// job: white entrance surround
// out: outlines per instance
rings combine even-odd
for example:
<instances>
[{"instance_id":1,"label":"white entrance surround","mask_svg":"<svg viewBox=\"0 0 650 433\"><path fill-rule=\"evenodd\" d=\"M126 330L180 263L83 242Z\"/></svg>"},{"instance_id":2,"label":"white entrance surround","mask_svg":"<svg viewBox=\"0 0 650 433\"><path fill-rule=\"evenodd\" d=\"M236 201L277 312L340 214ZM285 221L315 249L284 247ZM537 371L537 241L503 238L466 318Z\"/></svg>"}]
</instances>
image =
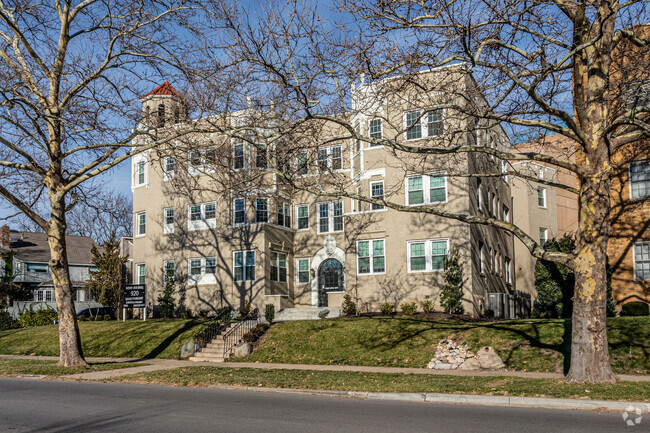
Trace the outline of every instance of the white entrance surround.
<instances>
[{"instance_id":1,"label":"white entrance surround","mask_svg":"<svg viewBox=\"0 0 650 433\"><path fill-rule=\"evenodd\" d=\"M344 274L345 276L345 252L340 248L336 246L336 239L330 235L324 240L324 247L316 253L311 262L311 296L312 306L318 307L318 270L322 262L328 259L333 258L337 260L342 264ZM345 278L343 278L343 289L345 286Z\"/></svg>"}]
</instances>

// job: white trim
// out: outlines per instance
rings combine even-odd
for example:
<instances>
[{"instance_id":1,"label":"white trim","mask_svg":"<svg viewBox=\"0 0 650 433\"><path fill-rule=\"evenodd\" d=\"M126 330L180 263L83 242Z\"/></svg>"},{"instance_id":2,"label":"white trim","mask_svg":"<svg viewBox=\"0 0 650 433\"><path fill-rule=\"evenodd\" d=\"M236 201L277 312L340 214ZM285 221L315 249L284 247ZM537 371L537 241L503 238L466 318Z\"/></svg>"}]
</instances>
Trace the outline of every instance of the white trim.
<instances>
[{"instance_id":1,"label":"white trim","mask_svg":"<svg viewBox=\"0 0 650 433\"><path fill-rule=\"evenodd\" d=\"M409 142L431 138L440 137L444 135L446 119L446 114L444 108L420 108L416 109L403 111L403 137L404 141ZM440 110L443 133L438 135L430 135L428 127L428 113L436 110ZM421 137L408 139L408 129L417 125L415 123L409 127L407 124L407 114L418 112L418 123L420 127L420 131Z\"/></svg>"},{"instance_id":2,"label":"white trim","mask_svg":"<svg viewBox=\"0 0 650 433\"><path fill-rule=\"evenodd\" d=\"M411 240L407 240L407 273L423 273L440 272L444 272L444 267L441 269L433 269L432 266L432 246L433 242L446 241L446 255L449 256L450 247L450 243L449 238L435 238L433 239ZM425 243L425 270L411 270L411 250L410 246L415 243Z\"/></svg>"},{"instance_id":3,"label":"white trim","mask_svg":"<svg viewBox=\"0 0 650 433\"><path fill-rule=\"evenodd\" d=\"M345 228L345 223L344 219L345 213L344 208L344 204L343 200L333 200L335 201L319 202L316 203L316 212L317 234L327 234L332 233L343 232ZM321 218L320 213L320 206L327 203L328 207L328 231L321 231L321 226L320 222ZM342 226L341 230L334 230L334 203L341 203L341 210Z\"/></svg>"},{"instance_id":4,"label":"white trim","mask_svg":"<svg viewBox=\"0 0 650 433\"><path fill-rule=\"evenodd\" d=\"M650 281L650 279L638 279L637 276L636 266L637 264L636 249L636 245L639 244L649 244L650 246L650 241L638 241L633 243L633 249L632 247L633 255L633 280L636 281Z\"/></svg>"},{"instance_id":5,"label":"white trim","mask_svg":"<svg viewBox=\"0 0 650 433\"><path fill-rule=\"evenodd\" d=\"M144 284L140 282L140 275L141 277L139 270L141 267L144 269L144 273L142 276L144 277L145 283L146 284L146 262L143 262L135 264L135 283L138 284Z\"/></svg>"},{"instance_id":6,"label":"white trim","mask_svg":"<svg viewBox=\"0 0 650 433\"><path fill-rule=\"evenodd\" d=\"M381 184L382 186L382 200L385 201L385 184L384 180L381 180L377 181L373 181L369 182L369 195L371 199L375 199L372 194L374 184ZM373 203L369 203L370 207L370 211L374 212L379 211L386 209L386 205L376 205ZM380 206L379 208L375 209L372 208L375 206Z\"/></svg>"},{"instance_id":7,"label":"white trim","mask_svg":"<svg viewBox=\"0 0 650 433\"><path fill-rule=\"evenodd\" d=\"M379 238L377 239L364 239L356 241L356 254L357 276L380 275L386 274L387 262L387 255L386 242L385 238ZM359 243L368 241L368 251L369 255L367 257L369 260L369 267L370 271L366 273L362 273L358 270L360 269L359 262L360 258L359 253ZM381 272L375 272L374 267L374 242L378 241L383 242L383 256L377 256L384 258L384 270Z\"/></svg>"},{"instance_id":8,"label":"white trim","mask_svg":"<svg viewBox=\"0 0 650 433\"><path fill-rule=\"evenodd\" d=\"M297 204L293 207L295 207L295 216L294 218L296 227L295 228L296 231L308 231L310 228L310 220L309 222L310 214L310 208L309 204ZM299 228L299 219L300 219L298 207L299 208L301 207L306 207L307 209L307 227L305 228Z\"/></svg>"},{"instance_id":9,"label":"white trim","mask_svg":"<svg viewBox=\"0 0 650 433\"><path fill-rule=\"evenodd\" d=\"M546 209L548 204L547 201L547 195L546 188L544 187L539 186L536 188L537 192L537 203L539 208ZM542 191L543 198L544 204L542 205L539 204L539 199L540 199L539 195L539 191Z\"/></svg>"},{"instance_id":10,"label":"white trim","mask_svg":"<svg viewBox=\"0 0 650 433\"><path fill-rule=\"evenodd\" d=\"M138 238L146 236L146 211L140 211L135 213L135 228L134 226L135 237ZM140 224L139 220L140 216L144 216L145 221L144 222L144 233L140 233Z\"/></svg>"},{"instance_id":11,"label":"white trim","mask_svg":"<svg viewBox=\"0 0 650 433\"><path fill-rule=\"evenodd\" d=\"M256 281L257 265L257 256L255 250L240 250L232 252L232 262L233 266L232 271L233 282L239 282L243 283L247 281ZM238 253L242 253L242 272L243 280L237 280L235 274L235 255ZM247 265L246 258L249 252L253 252L253 265L254 271L253 279L247 279L246 268L250 265Z\"/></svg>"},{"instance_id":12,"label":"white trim","mask_svg":"<svg viewBox=\"0 0 650 433\"><path fill-rule=\"evenodd\" d=\"M189 204L187 210L187 227L188 231L193 231L213 229L216 228L216 202L212 201L213 202L209 202ZM191 209L195 206L200 206L200 218L197 220L191 220ZM211 218L206 218L206 205L213 205L215 208L215 217Z\"/></svg>"},{"instance_id":13,"label":"white trim","mask_svg":"<svg viewBox=\"0 0 650 433\"><path fill-rule=\"evenodd\" d=\"M629 163L628 164L628 181L629 197L630 201L641 201L645 200L650 199L650 195L643 197L633 197L632 194L632 188L631 169L632 165L636 164L647 163L650 168L650 159L643 159L645 160L633 161Z\"/></svg>"},{"instance_id":14,"label":"white trim","mask_svg":"<svg viewBox=\"0 0 650 433\"><path fill-rule=\"evenodd\" d=\"M175 229L175 225L176 219L175 211L173 207L166 207L168 208L163 208L163 234L173 234ZM172 216L173 222L170 224L167 223L167 213L168 209L172 211Z\"/></svg>"},{"instance_id":15,"label":"white trim","mask_svg":"<svg viewBox=\"0 0 650 433\"><path fill-rule=\"evenodd\" d=\"M432 204L442 204L447 203L449 198L448 183L448 179L445 171L440 171L438 172L432 172L425 174L417 174L407 175L404 180L405 196L405 205L413 207L422 206ZM409 179L418 177L422 177L423 199L423 203L414 204L410 204L409 197ZM444 178L445 201L436 201L432 202L430 195L431 189L430 184L431 178Z\"/></svg>"},{"instance_id":16,"label":"white trim","mask_svg":"<svg viewBox=\"0 0 650 433\"><path fill-rule=\"evenodd\" d=\"M288 255L286 252L282 252L273 250L269 250L269 264L270 262L269 270L270 274L269 275L269 281L274 282L288 284L289 279L288 272L289 269L288 264ZM274 280L271 272L271 268L273 268L273 262L271 257L271 253L276 255L277 266L275 266L278 271L278 279ZM284 259L285 267L284 265L285 275L285 279L283 282L280 278L280 269L283 269L280 265L280 255L284 255Z\"/></svg>"},{"instance_id":17,"label":"white trim","mask_svg":"<svg viewBox=\"0 0 650 433\"><path fill-rule=\"evenodd\" d=\"M295 284L300 285L306 285L311 283L311 260L308 256L307 258L295 258ZM304 261L306 260L308 265L306 273L307 271L308 278L307 282L300 282L299 279L299 274L300 270L299 267L299 263L300 261Z\"/></svg>"},{"instance_id":18,"label":"white trim","mask_svg":"<svg viewBox=\"0 0 650 433\"><path fill-rule=\"evenodd\" d=\"M192 257L187 259L187 278L189 284L198 285L213 285L217 283L216 274L216 257ZM200 261L200 274L196 275L191 274L191 261ZM215 273L207 273L206 269L207 267L207 259L213 259L215 263Z\"/></svg>"}]
</instances>

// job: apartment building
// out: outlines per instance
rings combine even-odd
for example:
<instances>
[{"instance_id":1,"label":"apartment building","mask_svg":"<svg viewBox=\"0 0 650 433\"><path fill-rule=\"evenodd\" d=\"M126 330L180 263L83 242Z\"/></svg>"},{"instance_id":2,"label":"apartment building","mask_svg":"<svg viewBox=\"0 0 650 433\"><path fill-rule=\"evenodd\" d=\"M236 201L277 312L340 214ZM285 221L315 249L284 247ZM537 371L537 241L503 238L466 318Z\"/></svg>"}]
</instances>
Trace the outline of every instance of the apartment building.
<instances>
[{"instance_id":1,"label":"apartment building","mask_svg":"<svg viewBox=\"0 0 650 433\"><path fill-rule=\"evenodd\" d=\"M510 220L511 194L507 177L499 176L505 165L495 157L468 153L439 155L406 152L388 142L415 149L450 147L470 143L508 151L509 139L499 125L482 124L442 106L455 98L454 103L481 100L470 75L458 66L418 74L411 83L399 78L361 84L352 89L351 110L342 117L308 122L290 136L276 134L283 119L270 111L251 107L199 121L214 125L216 132L197 135L158 151L150 151L132 158L134 229L133 248L134 282L147 284L148 300L154 305L166 278L174 277L180 304L195 311L229 305L237 308L247 301L258 308L273 303L277 309L340 306L345 293L350 294L362 310L377 311L384 302L396 305L410 301L431 300L438 308L446 257L453 248L459 251L463 265L463 310L476 316L485 309L486 293L508 293L515 290L513 236L499 229L465 223L439 215L447 212L459 216L477 214ZM161 133L180 130L185 122L182 96L167 82L143 97L144 121L159 126ZM346 126L354 127L354 137ZM359 198L372 198L372 204Z\"/></svg>"}]
</instances>

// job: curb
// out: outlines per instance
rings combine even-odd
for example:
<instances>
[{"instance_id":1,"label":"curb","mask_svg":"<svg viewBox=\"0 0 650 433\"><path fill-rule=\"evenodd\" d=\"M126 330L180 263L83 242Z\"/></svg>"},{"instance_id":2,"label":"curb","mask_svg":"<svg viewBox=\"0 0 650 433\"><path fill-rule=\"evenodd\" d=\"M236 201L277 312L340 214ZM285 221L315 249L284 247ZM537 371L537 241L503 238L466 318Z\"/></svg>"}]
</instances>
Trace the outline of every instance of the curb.
<instances>
[{"instance_id":1,"label":"curb","mask_svg":"<svg viewBox=\"0 0 650 433\"><path fill-rule=\"evenodd\" d=\"M643 413L650 413L650 404L642 402L591 400L581 400L552 398L497 396L471 395L463 394L423 393L389 393L319 390L239 386L225 385L209 385L208 388L214 389L293 394L354 398L370 400L381 400L443 404L455 404L508 407L538 408L568 410L604 411L613 412L623 412L631 406L640 407Z\"/></svg>"}]
</instances>

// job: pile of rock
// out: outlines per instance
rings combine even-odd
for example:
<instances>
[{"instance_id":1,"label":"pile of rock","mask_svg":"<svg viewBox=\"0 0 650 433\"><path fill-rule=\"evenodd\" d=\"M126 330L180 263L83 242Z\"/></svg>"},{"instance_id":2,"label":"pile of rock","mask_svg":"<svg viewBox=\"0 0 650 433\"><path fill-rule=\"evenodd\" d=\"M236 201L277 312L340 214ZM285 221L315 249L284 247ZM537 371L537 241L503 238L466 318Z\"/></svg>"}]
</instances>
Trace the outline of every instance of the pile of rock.
<instances>
[{"instance_id":1,"label":"pile of rock","mask_svg":"<svg viewBox=\"0 0 650 433\"><path fill-rule=\"evenodd\" d=\"M464 342L460 344L456 344L452 339L443 339L438 344L434 357L428 365L428 368L435 369L457 369L464 363L466 359L474 357L474 355L469 349L468 345Z\"/></svg>"},{"instance_id":2,"label":"pile of rock","mask_svg":"<svg viewBox=\"0 0 650 433\"><path fill-rule=\"evenodd\" d=\"M428 364L428 368L435 369L444 369L477 370L481 369L486 370L496 370L505 368L505 365L496 352L492 347L483 347L475 354L469 350L469 346L464 342L458 345L452 339L443 339L438 344L434 357Z\"/></svg>"}]
</instances>

